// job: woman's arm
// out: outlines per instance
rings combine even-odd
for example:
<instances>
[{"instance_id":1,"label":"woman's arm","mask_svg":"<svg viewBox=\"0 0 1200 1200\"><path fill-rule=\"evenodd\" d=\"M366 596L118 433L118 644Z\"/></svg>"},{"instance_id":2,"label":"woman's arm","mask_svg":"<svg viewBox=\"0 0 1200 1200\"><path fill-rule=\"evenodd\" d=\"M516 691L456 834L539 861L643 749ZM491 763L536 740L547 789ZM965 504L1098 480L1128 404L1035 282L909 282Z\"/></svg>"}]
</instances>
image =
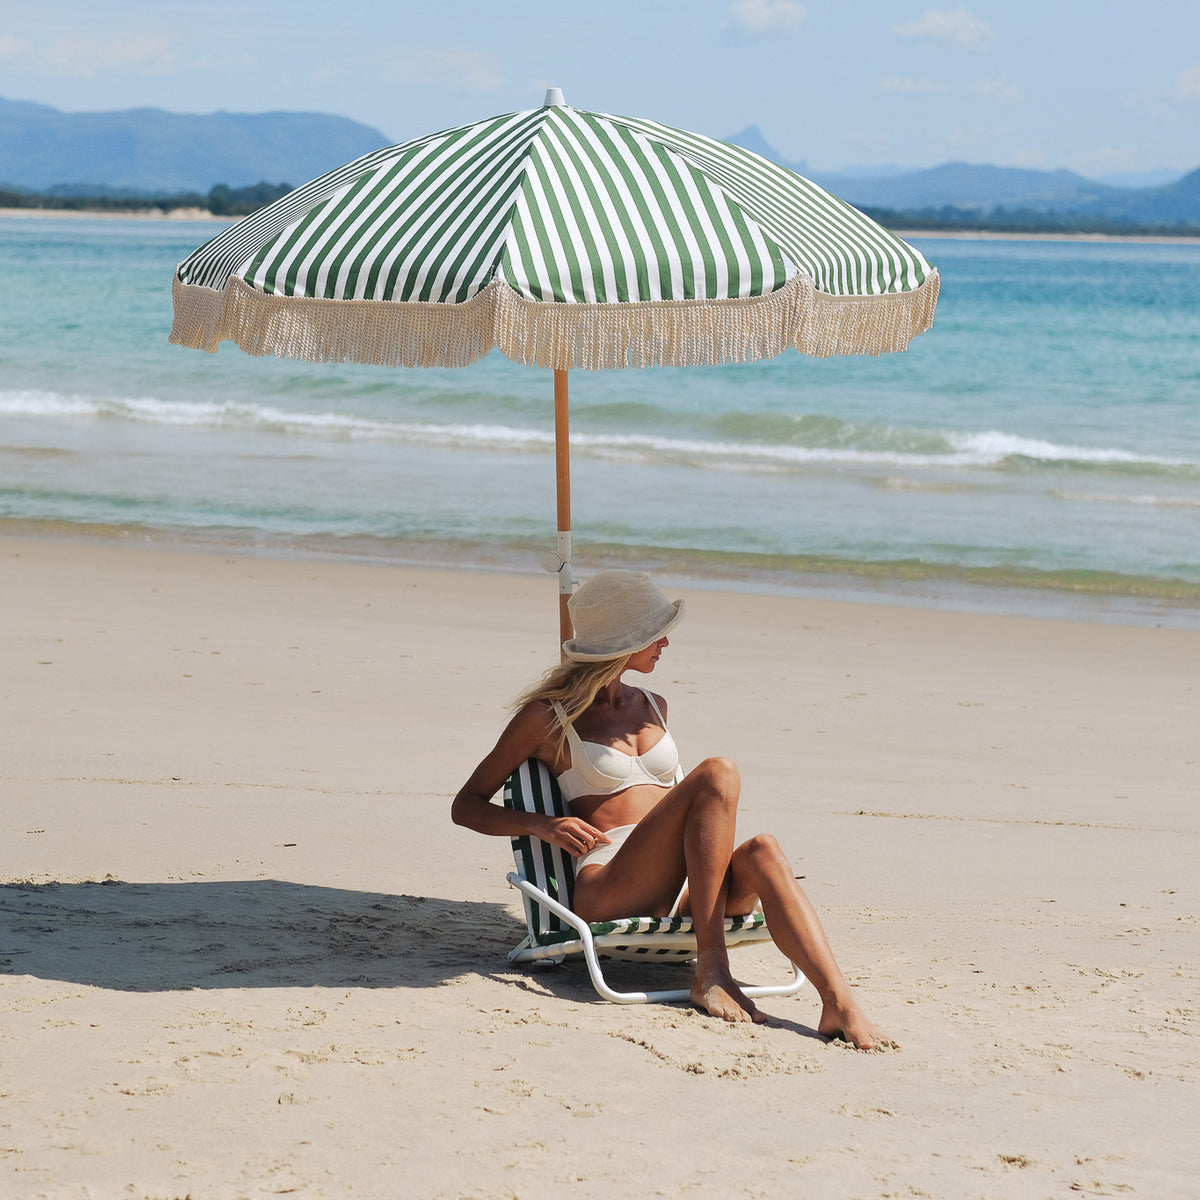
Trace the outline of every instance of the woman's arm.
<instances>
[{"instance_id":1,"label":"woman's arm","mask_svg":"<svg viewBox=\"0 0 1200 1200\"><path fill-rule=\"evenodd\" d=\"M452 821L482 834L512 836L529 834L561 847L577 857L599 842L609 842L607 835L577 817L557 818L533 813L515 812L491 801L508 777L529 757L546 758L554 732L554 722L548 705L536 702L525 706L510 722L492 750L480 763L454 799L451 809Z\"/></svg>"}]
</instances>

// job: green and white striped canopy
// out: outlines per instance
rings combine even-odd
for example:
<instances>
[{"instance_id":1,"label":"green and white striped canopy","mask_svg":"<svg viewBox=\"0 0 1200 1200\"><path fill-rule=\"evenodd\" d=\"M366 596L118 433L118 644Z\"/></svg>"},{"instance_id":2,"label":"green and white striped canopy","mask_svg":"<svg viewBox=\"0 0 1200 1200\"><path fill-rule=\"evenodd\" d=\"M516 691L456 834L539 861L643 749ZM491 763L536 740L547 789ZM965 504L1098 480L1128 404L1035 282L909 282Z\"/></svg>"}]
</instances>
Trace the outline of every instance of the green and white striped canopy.
<instances>
[{"instance_id":1,"label":"green and white striped canopy","mask_svg":"<svg viewBox=\"0 0 1200 1200\"><path fill-rule=\"evenodd\" d=\"M180 265L175 279L172 342L213 351L226 339L251 353L412 366L465 366L497 346L513 360L561 369L721 363L772 357L790 346L813 355L896 352L932 324L939 276L918 251L815 184L744 149L646 120L595 114L549 101L546 106L451 129L368 154L305 185L219 234Z\"/></svg>"}]
</instances>

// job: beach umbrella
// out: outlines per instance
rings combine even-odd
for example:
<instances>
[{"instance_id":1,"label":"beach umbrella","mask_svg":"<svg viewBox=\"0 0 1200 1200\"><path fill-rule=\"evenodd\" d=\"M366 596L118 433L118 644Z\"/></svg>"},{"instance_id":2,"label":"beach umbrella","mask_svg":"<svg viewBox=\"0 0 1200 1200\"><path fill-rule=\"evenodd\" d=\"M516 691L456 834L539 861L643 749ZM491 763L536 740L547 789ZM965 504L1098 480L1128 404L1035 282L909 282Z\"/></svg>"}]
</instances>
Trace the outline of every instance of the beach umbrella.
<instances>
[{"instance_id":1,"label":"beach umbrella","mask_svg":"<svg viewBox=\"0 0 1200 1200\"><path fill-rule=\"evenodd\" d=\"M466 366L497 347L512 360L554 370L558 543L550 568L559 573L561 633L571 636L565 603L572 589L567 372L658 365L693 366L755 361L792 349L815 356L898 352L933 323L939 275L917 250L812 182L745 149L651 121L575 110L552 88L542 107L452 128L365 155L295 190L218 234L179 265L174 281L172 342L213 352L226 339L252 354L404 366Z\"/></svg>"}]
</instances>

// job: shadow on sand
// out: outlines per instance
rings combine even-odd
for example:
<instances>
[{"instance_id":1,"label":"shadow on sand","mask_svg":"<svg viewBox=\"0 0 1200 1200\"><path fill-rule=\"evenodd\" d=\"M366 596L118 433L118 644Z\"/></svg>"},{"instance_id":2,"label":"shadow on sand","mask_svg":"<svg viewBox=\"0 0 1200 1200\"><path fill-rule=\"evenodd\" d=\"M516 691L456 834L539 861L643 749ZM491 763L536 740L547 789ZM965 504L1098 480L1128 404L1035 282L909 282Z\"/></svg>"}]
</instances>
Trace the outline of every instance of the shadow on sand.
<instances>
[{"instance_id":1,"label":"shadow on sand","mask_svg":"<svg viewBox=\"0 0 1200 1200\"><path fill-rule=\"evenodd\" d=\"M211 988L316 986L427 987L504 963L506 952L523 936L523 925L500 904L343 890L272 880L183 883L98 882L0 885L0 975L25 975L127 991L164 991Z\"/></svg>"}]
</instances>

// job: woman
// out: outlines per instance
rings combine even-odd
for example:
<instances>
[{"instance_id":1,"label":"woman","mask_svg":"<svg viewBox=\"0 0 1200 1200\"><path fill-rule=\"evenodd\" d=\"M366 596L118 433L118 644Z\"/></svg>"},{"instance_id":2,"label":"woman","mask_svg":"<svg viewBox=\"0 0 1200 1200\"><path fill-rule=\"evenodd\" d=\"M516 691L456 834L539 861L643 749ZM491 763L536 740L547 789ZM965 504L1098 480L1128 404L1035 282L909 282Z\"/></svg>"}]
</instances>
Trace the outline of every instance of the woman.
<instances>
[{"instance_id":1,"label":"woman","mask_svg":"<svg viewBox=\"0 0 1200 1200\"><path fill-rule=\"evenodd\" d=\"M645 573L613 569L584 582L568 603L577 635L563 646L566 659L516 701L516 715L453 801L453 821L487 835L533 835L567 850L577 858L574 910L589 922L631 915L690 914L698 946L692 1003L728 1021L766 1021L731 976L723 933L724 915L750 913L760 901L776 946L812 981L824 1003L818 1031L866 1050L894 1045L865 1018L837 964L817 916L773 836L759 835L735 847L734 833L740 783L737 767L727 758L709 758L676 783L679 756L666 724L666 702L658 695L623 682L624 672L651 674L684 610L682 599L671 604ZM509 775L530 756L544 762L556 777L572 815L562 818L512 812L491 801Z\"/></svg>"}]
</instances>

